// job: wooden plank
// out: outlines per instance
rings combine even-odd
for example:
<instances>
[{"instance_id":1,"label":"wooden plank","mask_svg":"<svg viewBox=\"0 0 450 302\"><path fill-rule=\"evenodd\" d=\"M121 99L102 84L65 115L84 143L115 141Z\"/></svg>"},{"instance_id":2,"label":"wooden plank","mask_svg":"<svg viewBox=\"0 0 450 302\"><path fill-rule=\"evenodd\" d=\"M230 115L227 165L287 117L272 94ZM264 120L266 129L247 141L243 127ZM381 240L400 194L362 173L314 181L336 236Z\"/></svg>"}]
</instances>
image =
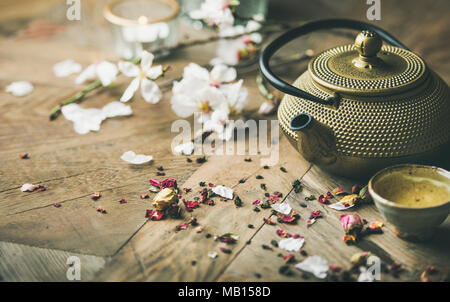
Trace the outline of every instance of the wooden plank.
<instances>
[{"instance_id":1,"label":"wooden plank","mask_svg":"<svg viewBox=\"0 0 450 302\"><path fill-rule=\"evenodd\" d=\"M187 198L192 198L201 189L198 184L202 181L233 187L234 191L243 201L243 207L236 208L232 201L225 202L217 201L215 206L211 207L203 205L192 213L185 213L183 220L166 220L162 222L149 221L130 241L134 248L117 254L96 280L159 281L211 281L216 279L239 251L263 224L263 217L269 216L268 212L254 212L251 203L257 199L262 200L264 192L260 187L261 182L267 184L267 193L277 191L287 194L291 187L292 180L301 176L309 169L309 164L297 157L293 148L288 143L284 137L280 142L280 152L283 156L277 165L268 169L261 168L258 161L259 156L252 156L253 162L244 162L245 156L211 156L207 163L194 173L182 187L192 187L194 194L189 194ZM226 246L232 250L232 254L228 255L220 252L219 247L225 245L210 238L205 238L205 234L220 235L228 232L236 233L240 236L238 242L234 245ZM202 233L198 234L191 227L176 234L173 231L176 226L188 220L190 216L195 216L205 229ZM134 275L139 269L136 263L136 257L141 259L143 274L138 276ZM206 254L211 251L216 251L220 255L215 259L210 259ZM287 167L287 173L283 173L279 169L281 165ZM262 175L264 179L256 179L255 175ZM239 179L246 179L246 183L239 183ZM252 224L255 228L249 228L247 224ZM191 261L196 261L196 265L190 265Z\"/></svg>"},{"instance_id":2,"label":"wooden plank","mask_svg":"<svg viewBox=\"0 0 450 302\"><path fill-rule=\"evenodd\" d=\"M71 253L64 251L38 248L34 247L6 242L0 242L0 281L13 282L54 282L52 281L65 282L69 281L66 274L70 267L67 263L68 258L72 256L78 257L80 261L80 280L85 282L92 280L93 276L105 266L105 259L100 257L95 256Z\"/></svg>"},{"instance_id":3,"label":"wooden plank","mask_svg":"<svg viewBox=\"0 0 450 302\"><path fill-rule=\"evenodd\" d=\"M279 274L278 270L284 264L282 258L276 256L279 252L286 256L286 251L276 248L272 252L261 248L262 244L270 246L271 240L281 240L275 233L276 229L282 229L292 233L298 233L305 237L304 250L310 255L319 255L326 259L330 264L339 265L346 269L351 269L350 257L357 252L368 251L379 257L386 264L400 263L405 270L396 278L389 274L382 273L381 281L399 281L404 280L419 281L420 273L429 265L433 265L444 271L449 271L450 265L448 255L450 246L448 233L450 218L440 228L434 239L430 242L422 243L413 243L404 241L396 237L390 224L385 221L374 205L365 204L348 211L337 211L315 201L305 201L305 197L312 194L318 196L341 186L350 192L354 181L329 175L314 166L303 178L304 189L299 193L291 192L287 199L289 203L302 217L298 225L280 225L274 226L264 225L252 240L252 244L245 248L220 277L218 281L236 281L240 280L265 281L319 281L310 274L304 274L291 267L292 275L288 276ZM366 237L354 246L348 246L342 240L344 233L338 218L341 214L354 211L369 221L382 220L385 224L382 234L371 235ZM306 226L306 220L312 210L321 210L325 216L308 228ZM297 260L294 264L306 258L299 253L295 253ZM307 204L306 208L301 207L300 203ZM254 273L261 274L261 279Z\"/></svg>"}]
</instances>

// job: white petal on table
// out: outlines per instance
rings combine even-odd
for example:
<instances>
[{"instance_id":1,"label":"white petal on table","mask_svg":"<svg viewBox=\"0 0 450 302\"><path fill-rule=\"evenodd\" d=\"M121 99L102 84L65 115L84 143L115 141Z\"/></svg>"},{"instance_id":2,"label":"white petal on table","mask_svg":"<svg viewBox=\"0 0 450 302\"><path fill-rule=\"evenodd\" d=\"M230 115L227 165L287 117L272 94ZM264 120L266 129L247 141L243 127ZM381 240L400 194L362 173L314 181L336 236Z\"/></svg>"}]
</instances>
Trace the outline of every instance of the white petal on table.
<instances>
[{"instance_id":1,"label":"white petal on table","mask_svg":"<svg viewBox=\"0 0 450 302\"><path fill-rule=\"evenodd\" d=\"M110 103L106 105L102 108L102 111L106 118L110 118L118 116L127 116L132 114L132 110L130 106L125 104L121 102L116 101Z\"/></svg>"},{"instance_id":2,"label":"white petal on table","mask_svg":"<svg viewBox=\"0 0 450 302\"><path fill-rule=\"evenodd\" d=\"M135 152L131 151L126 151L121 157L121 159L129 163L134 164L141 164L146 163L152 160L153 159L152 156L149 156L141 154L136 154Z\"/></svg>"},{"instance_id":3,"label":"white petal on table","mask_svg":"<svg viewBox=\"0 0 450 302\"><path fill-rule=\"evenodd\" d=\"M56 77L66 77L72 74L81 72L82 68L82 66L78 63L71 59L68 59L57 63L53 65L53 72Z\"/></svg>"},{"instance_id":4,"label":"white petal on table","mask_svg":"<svg viewBox=\"0 0 450 302\"><path fill-rule=\"evenodd\" d=\"M352 208L352 207L356 205L355 204L349 205L351 206L345 206L343 203L339 202L335 202L337 203L330 204L329 207L333 209L341 211L346 210Z\"/></svg>"},{"instance_id":5,"label":"white petal on table","mask_svg":"<svg viewBox=\"0 0 450 302\"><path fill-rule=\"evenodd\" d=\"M287 203L289 202L282 202L284 203L280 203L272 204L271 206L274 211L275 209L275 211L285 215L289 215L291 213L292 209L292 207Z\"/></svg>"},{"instance_id":6,"label":"white petal on table","mask_svg":"<svg viewBox=\"0 0 450 302\"><path fill-rule=\"evenodd\" d=\"M194 144L193 142L189 142L187 143L181 144L177 146L175 146L173 150L175 154L191 155L193 153L194 149Z\"/></svg>"},{"instance_id":7,"label":"white petal on table","mask_svg":"<svg viewBox=\"0 0 450 302\"><path fill-rule=\"evenodd\" d=\"M233 190L230 188L220 185L212 188L212 191L219 196L229 199L233 199Z\"/></svg>"},{"instance_id":8,"label":"white petal on table","mask_svg":"<svg viewBox=\"0 0 450 302\"><path fill-rule=\"evenodd\" d=\"M10 93L15 96L21 97L26 95L32 92L34 89L33 85L30 82L26 81L15 81L17 82L13 82L5 88L6 92Z\"/></svg>"},{"instance_id":9,"label":"white petal on table","mask_svg":"<svg viewBox=\"0 0 450 302\"><path fill-rule=\"evenodd\" d=\"M22 185L21 190L23 192L30 192L34 191L37 187L38 186L28 183Z\"/></svg>"},{"instance_id":10,"label":"white petal on table","mask_svg":"<svg viewBox=\"0 0 450 302\"><path fill-rule=\"evenodd\" d=\"M287 238L280 240L278 244L279 248L283 249L287 251L291 251L298 252L302 247L305 241L303 237L295 238L289 237L291 238Z\"/></svg>"},{"instance_id":11,"label":"white petal on table","mask_svg":"<svg viewBox=\"0 0 450 302\"><path fill-rule=\"evenodd\" d=\"M208 252L208 257L213 258L211 259L217 258L218 255L217 252Z\"/></svg>"},{"instance_id":12,"label":"white petal on table","mask_svg":"<svg viewBox=\"0 0 450 302\"><path fill-rule=\"evenodd\" d=\"M322 279L326 278L328 269L329 269L329 265L327 261L323 258L319 256L310 256L300 263L294 266L296 267L296 268L306 272L309 272L313 274L318 278Z\"/></svg>"},{"instance_id":13,"label":"white petal on table","mask_svg":"<svg viewBox=\"0 0 450 302\"><path fill-rule=\"evenodd\" d=\"M127 102L133 97L135 92L138 90L140 82L140 80L137 76L137 78L133 79L123 94L120 99L121 102Z\"/></svg>"}]
</instances>

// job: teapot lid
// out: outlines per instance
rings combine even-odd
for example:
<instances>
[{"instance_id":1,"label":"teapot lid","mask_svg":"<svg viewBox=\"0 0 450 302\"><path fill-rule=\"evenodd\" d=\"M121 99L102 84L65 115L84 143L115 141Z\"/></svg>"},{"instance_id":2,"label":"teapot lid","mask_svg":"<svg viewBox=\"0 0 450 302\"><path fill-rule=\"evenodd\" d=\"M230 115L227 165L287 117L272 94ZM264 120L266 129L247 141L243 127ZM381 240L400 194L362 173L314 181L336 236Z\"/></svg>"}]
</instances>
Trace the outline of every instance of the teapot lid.
<instances>
[{"instance_id":1,"label":"teapot lid","mask_svg":"<svg viewBox=\"0 0 450 302\"><path fill-rule=\"evenodd\" d=\"M313 59L309 64L309 72L313 80L320 85L333 91L363 96L392 94L404 91L419 86L426 78L428 73L426 65L422 59L417 55L407 50L389 45L382 45L382 40L376 32L372 31L364 30L356 37L354 45L346 45L337 47L324 51Z\"/></svg>"}]
</instances>

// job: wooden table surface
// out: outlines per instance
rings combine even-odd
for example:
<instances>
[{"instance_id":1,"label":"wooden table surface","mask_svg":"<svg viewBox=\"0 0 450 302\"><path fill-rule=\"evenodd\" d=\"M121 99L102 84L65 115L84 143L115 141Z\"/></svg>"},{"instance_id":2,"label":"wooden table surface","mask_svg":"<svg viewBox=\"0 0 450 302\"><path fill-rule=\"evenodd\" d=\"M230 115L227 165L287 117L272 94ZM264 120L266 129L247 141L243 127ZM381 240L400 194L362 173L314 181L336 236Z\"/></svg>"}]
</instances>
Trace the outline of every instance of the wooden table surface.
<instances>
[{"instance_id":1,"label":"wooden table surface","mask_svg":"<svg viewBox=\"0 0 450 302\"><path fill-rule=\"evenodd\" d=\"M215 44L193 47L177 52L160 63L172 66L166 78L159 80L165 96L158 105L149 105L137 97L131 104L134 114L130 117L108 119L103 123L99 132L80 135L74 133L72 123L61 117L51 123L47 117L52 108L84 87L73 84L75 76L57 78L52 75L52 65L69 57L85 66L99 58L117 59L111 49L111 36L100 14L102 1L84 1L88 19L73 23L65 20L65 4L60 1L2 0L0 7L0 281L66 281L67 257L74 255L81 259L81 281L317 281L314 277L291 268L292 275L280 274L278 269L285 264L278 254L288 254L278 248L262 249L263 245L271 246L271 241L280 239L274 231L282 229L305 236L304 250L310 255L321 255L331 264L350 268L350 257L357 252L370 251L388 265L400 263L404 271L397 277L383 272L382 281L419 280L421 272L430 264L446 272L450 267L450 219L446 220L431 241L424 243L413 243L400 240L373 204L363 204L354 210L367 221L382 220L385 224L384 233L366 237L355 245L349 247L341 240L344 234L338 218L342 213L314 201L306 201L307 208L300 207L306 195L318 196L341 185L348 191L354 183L364 184L365 180L349 180L328 175L301 158L282 135L279 142L280 158L278 165L263 170L259 161L262 155L253 155L251 163L243 160L249 156L208 156L205 163L187 163L186 157L172 155L171 142L176 133L170 132L172 122L178 119L170 109L171 81L180 76L184 67L190 62L205 64L214 56ZM430 66L449 83L450 77L449 36L450 20L448 0L411 3L407 1L383 2L382 21L375 23L390 31L413 50L423 56ZM158 166L163 166L167 177L176 178L181 187L193 188L186 198L198 195L200 181L229 186L241 197L244 206L236 208L232 201L225 202L217 199L214 207L204 205L190 213L184 211L182 219L168 219L157 222L145 219L145 210L151 208L151 199L141 200L138 195L148 192L148 178L155 177ZM367 6L361 1L343 1L337 6L331 1L310 1L292 8L292 1L271 2L271 17L295 21L331 17L351 17L364 20ZM260 183L266 183L268 192L279 191L301 217L297 224L268 225L262 219L272 217L271 210L253 211L252 201L265 198ZM101 89L89 95L81 105L87 108L98 108L120 97L129 80L121 77L113 89ZM297 53L308 48L319 50L350 42L342 37L327 35L325 40L320 36L305 39L288 47L285 53ZM63 25L63 31L43 37L23 33L28 23L43 20ZM15 97L5 92L4 87L15 80L29 80L35 85L35 91L26 97ZM242 75L249 90L249 112L256 110L263 100L257 89L255 81L256 72ZM120 160L121 153L130 150L151 155L155 158L151 164L132 166ZM231 254L220 253L219 247L224 246L205 234L219 235L230 231L239 235L237 243L229 246ZM205 230L197 234L192 227L176 233L172 230L195 215ZM280 70L286 79L292 81L305 69L306 63L298 63ZM20 187L25 183L38 183L48 187L44 192L22 193ZM307 229L306 221L311 211L319 209L324 213L324 217ZM304 185L302 192L294 193L291 184L294 179L300 179ZM103 196L97 201L90 199L89 194L101 191ZM95 209L100 205L107 210L107 214L99 214ZM215 260L207 256L209 251L219 252ZM19 159L20 153L29 153L30 159ZM298 253L295 258L300 261L306 258ZM118 203L121 198L127 199L126 205ZM52 205L56 202L63 204L59 209ZM250 113L249 118L262 118Z\"/></svg>"}]
</instances>

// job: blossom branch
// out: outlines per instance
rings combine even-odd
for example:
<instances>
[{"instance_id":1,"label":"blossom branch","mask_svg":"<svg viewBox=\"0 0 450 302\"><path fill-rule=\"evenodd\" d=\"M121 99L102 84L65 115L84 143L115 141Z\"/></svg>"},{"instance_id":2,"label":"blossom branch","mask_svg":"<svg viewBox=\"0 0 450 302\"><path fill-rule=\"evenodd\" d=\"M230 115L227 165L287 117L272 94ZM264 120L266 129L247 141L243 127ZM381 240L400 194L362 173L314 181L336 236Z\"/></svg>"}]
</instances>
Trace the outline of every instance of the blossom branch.
<instances>
[{"instance_id":1,"label":"blossom branch","mask_svg":"<svg viewBox=\"0 0 450 302\"><path fill-rule=\"evenodd\" d=\"M86 94L102 86L102 84L100 80L96 80L81 91L76 94L64 102L54 107L51 111L49 118L52 120L56 119L61 112L62 107L72 103L80 102ZM164 66L161 74L155 78L150 80L154 81L162 77L164 77L166 71L170 70L170 66ZM140 58L135 59L131 60L132 63L137 64L140 62ZM117 76L121 74L120 70L117 74Z\"/></svg>"}]
</instances>

